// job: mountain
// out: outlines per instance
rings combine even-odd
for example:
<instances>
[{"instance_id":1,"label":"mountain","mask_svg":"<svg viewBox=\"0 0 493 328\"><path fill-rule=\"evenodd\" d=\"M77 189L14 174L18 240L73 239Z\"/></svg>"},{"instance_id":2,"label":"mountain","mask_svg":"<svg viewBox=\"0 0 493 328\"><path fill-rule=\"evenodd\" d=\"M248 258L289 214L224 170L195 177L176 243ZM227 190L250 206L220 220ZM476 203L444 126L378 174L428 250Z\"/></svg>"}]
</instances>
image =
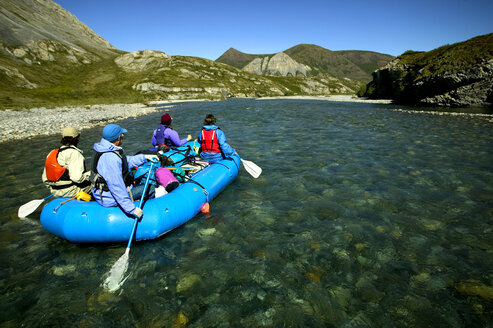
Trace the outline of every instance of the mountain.
<instances>
[{"instance_id":1,"label":"mountain","mask_svg":"<svg viewBox=\"0 0 493 328\"><path fill-rule=\"evenodd\" d=\"M256 58L266 56L264 55L254 55L243 53L233 48L230 48L218 58L217 57L216 62L222 63L241 69Z\"/></svg>"},{"instance_id":2,"label":"mountain","mask_svg":"<svg viewBox=\"0 0 493 328\"><path fill-rule=\"evenodd\" d=\"M300 44L281 52L287 55L299 65L303 65L307 66L308 76L326 75L338 78L346 78L367 81L371 81L371 73L376 69L390 62L394 57L389 55L366 51L349 50L345 51L332 51L316 45L306 44ZM250 70L248 65L258 67L259 58L263 63L267 63L276 54L262 55L258 55L246 54L232 48L228 50L215 61L230 65L238 68ZM261 70L263 75L276 74L269 70ZM255 59L258 63L251 64ZM258 68L255 73L260 74Z\"/></svg>"},{"instance_id":3,"label":"mountain","mask_svg":"<svg viewBox=\"0 0 493 328\"><path fill-rule=\"evenodd\" d=\"M33 106L41 100L45 103L64 98L69 98L71 92L77 93L64 83L68 80L76 80L78 76L84 76L84 72L101 62L112 58L122 53L80 21L73 15L51 0L1 0L0 5L0 104L3 108L14 105L20 105Z\"/></svg>"},{"instance_id":4,"label":"mountain","mask_svg":"<svg viewBox=\"0 0 493 328\"><path fill-rule=\"evenodd\" d=\"M248 97L308 95L353 94L363 85L361 81L325 76L266 76L253 74L230 65L202 58L182 56L171 56L159 51L146 50L129 53L118 50L70 13L51 0L1 0L0 5L0 109L66 105L143 102L173 99L222 99L230 97ZM295 75L298 71L292 71L293 66L303 69L305 64L299 64L284 54L278 54L270 67ZM232 58L231 63L248 63L255 55L245 55L230 48L224 58Z\"/></svg>"},{"instance_id":5,"label":"mountain","mask_svg":"<svg viewBox=\"0 0 493 328\"><path fill-rule=\"evenodd\" d=\"M476 37L466 41L440 47L428 52L407 51L393 61L373 73L373 80L367 84L366 89L363 95L368 97L393 99L397 103L412 105L462 107L480 105L491 105L493 101L493 33Z\"/></svg>"},{"instance_id":6,"label":"mountain","mask_svg":"<svg viewBox=\"0 0 493 328\"><path fill-rule=\"evenodd\" d=\"M281 52L274 55L270 57L268 56L261 58L256 58L246 65L242 70L259 75L278 76L306 77L312 69L308 66L304 65L297 62L287 55Z\"/></svg>"},{"instance_id":7,"label":"mountain","mask_svg":"<svg viewBox=\"0 0 493 328\"><path fill-rule=\"evenodd\" d=\"M79 21L76 17L51 0L2 0L0 7L0 39L5 43L13 45L29 45L41 41L49 40L58 42L74 48L80 51L85 51L89 49L110 53L116 50L116 49L87 26Z\"/></svg>"}]
</instances>

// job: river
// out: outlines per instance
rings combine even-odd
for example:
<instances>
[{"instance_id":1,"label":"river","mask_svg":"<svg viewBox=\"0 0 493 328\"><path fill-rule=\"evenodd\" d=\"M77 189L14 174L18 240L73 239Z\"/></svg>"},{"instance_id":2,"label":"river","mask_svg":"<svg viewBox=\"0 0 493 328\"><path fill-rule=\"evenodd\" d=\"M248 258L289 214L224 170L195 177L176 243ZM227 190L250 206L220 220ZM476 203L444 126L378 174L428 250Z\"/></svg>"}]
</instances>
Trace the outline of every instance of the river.
<instances>
[{"instance_id":1,"label":"river","mask_svg":"<svg viewBox=\"0 0 493 328\"><path fill-rule=\"evenodd\" d=\"M243 100L179 103L172 108L161 107L158 112L117 122L128 131L123 146L129 155L150 145L151 134L164 111L168 110L181 137L198 134L205 114L214 114L229 143L243 158L254 162L264 169L261 177L255 180L244 170L211 204L211 215L200 214L186 224L158 239L132 244L128 271L130 275L120 290L112 294L101 287L105 274L124 252L126 245L83 245L70 243L46 232L39 223L39 210L24 220L17 219L17 208L30 200L43 198L50 193L41 185L42 164L47 153L59 144L59 136L45 136L0 143L2 181L0 214L0 327L76 326L81 327L476 327L492 326L493 315L493 116L483 115L439 114L391 105L304 100ZM80 148L84 150L88 166L91 162L93 143L99 141L102 127L82 131Z\"/></svg>"}]
</instances>

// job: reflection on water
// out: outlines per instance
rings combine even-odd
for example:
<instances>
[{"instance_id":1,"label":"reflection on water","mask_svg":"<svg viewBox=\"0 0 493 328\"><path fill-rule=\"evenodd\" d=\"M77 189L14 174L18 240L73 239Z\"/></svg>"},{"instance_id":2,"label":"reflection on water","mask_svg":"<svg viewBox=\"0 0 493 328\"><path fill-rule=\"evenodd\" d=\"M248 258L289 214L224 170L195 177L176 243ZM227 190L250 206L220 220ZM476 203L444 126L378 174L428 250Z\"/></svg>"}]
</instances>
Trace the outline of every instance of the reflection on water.
<instances>
[{"instance_id":1,"label":"reflection on water","mask_svg":"<svg viewBox=\"0 0 493 328\"><path fill-rule=\"evenodd\" d=\"M180 135L197 134L206 113L214 113L229 142L246 159L257 163L264 170L260 179L253 179L243 170L235 181L211 203L211 214L207 219L202 214L160 239L133 244L129 259L128 279L118 292L110 293L101 287L105 274L125 250L125 245L75 245L50 235L39 225L39 211L23 222L16 218L17 208L30 200L42 198L48 194L40 182L44 157L58 142L58 137L42 137L0 145L3 182L0 192L2 208L0 236L1 286L0 317L4 326L124 326L257 327L261 326L318 327L481 327L490 326L493 318L493 169L493 125L491 118L447 115L430 115L397 110L387 105L336 103L317 101L281 101L231 100L233 101L178 104L170 110ZM149 144L152 131L159 123L161 112L149 116L121 121L121 125L129 130L124 146L130 154ZM100 138L101 128L83 131L81 146L90 164L91 145Z\"/></svg>"}]
</instances>

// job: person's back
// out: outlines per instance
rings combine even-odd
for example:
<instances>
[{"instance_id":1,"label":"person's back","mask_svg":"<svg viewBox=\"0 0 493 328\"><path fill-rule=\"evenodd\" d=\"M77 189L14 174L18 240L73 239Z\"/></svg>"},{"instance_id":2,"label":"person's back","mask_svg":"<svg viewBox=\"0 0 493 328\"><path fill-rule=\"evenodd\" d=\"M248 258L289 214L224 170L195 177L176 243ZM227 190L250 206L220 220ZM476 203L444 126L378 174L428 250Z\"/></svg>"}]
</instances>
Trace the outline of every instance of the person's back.
<instances>
[{"instance_id":1,"label":"person's back","mask_svg":"<svg viewBox=\"0 0 493 328\"><path fill-rule=\"evenodd\" d=\"M225 158L233 156L236 152L226 141L226 137L223 131L216 125L216 121L215 117L211 114L207 114L204 120L203 127L199 134L198 139L201 145L200 150L200 157L210 162L216 162Z\"/></svg>"},{"instance_id":2,"label":"person's back","mask_svg":"<svg viewBox=\"0 0 493 328\"><path fill-rule=\"evenodd\" d=\"M187 141L191 140L191 136L188 134L187 138L181 139L178 134L171 126L172 119L170 115L167 113L161 116L161 121L160 126L153 131L153 135L152 137L151 144L161 150L176 146L180 146L184 145Z\"/></svg>"},{"instance_id":3,"label":"person's back","mask_svg":"<svg viewBox=\"0 0 493 328\"><path fill-rule=\"evenodd\" d=\"M129 169L136 167L145 163L149 159L158 157L155 155L145 155L141 154L133 156L126 156L121 147L123 140L123 134L128 131L115 124L107 124L103 130L103 137L99 142L94 144L95 156L93 162L91 179L93 183L92 193L96 201L101 205L106 207L119 206L126 214L140 217L142 213L141 209L136 207L131 196L138 197L140 196L132 192L132 186L133 178L130 174Z\"/></svg>"},{"instance_id":4,"label":"person's back","mask_svg":"<svg viewBox=\"0 0 493 328\"><path fill-rule=\"evenodd\" d=\"M86 193L90 191L91 184L89 178L91 172L86 170L83 152L77 146L80 139L80 134L74 127L65 127L62 132L62 138L61 142L62 146L51 151L46 158L45 165L42 176L43 183L49 188L51 193L57 197L73 197L82 191Z\"/></svg>"}]
</instances>

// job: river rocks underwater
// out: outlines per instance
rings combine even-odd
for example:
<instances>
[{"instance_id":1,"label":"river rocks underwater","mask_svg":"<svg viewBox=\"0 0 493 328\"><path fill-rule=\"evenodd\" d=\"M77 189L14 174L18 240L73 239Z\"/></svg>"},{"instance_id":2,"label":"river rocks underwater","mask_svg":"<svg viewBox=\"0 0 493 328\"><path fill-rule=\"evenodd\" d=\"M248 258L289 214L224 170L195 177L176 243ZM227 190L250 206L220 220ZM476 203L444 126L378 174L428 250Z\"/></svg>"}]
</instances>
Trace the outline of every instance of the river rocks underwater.
<instances>
[{"instance_id":1,"label":"river rocks underwater","mask_svg":"<svg viewBox=\"0 0 493 328\"><path fill-rule=\"evenodd\" d=\"M211 213L198 215L186 224L156 240L132 243L127 279L118 292L110 293L100 286L114 262L124 253L126 245L86 245L72 244L47 233L39 224L39 210L24 220L17 219L17 207L33 199L41 199L49 194L40 181L45 155L59 144L59 136L42 136L24 140L0 143L2 173L0 231L0 322L2 327L74 326L87 327L478 327L491 327L493 322L493 133L493 118L489 113L480 115L423 111L391 105L303 100L266 100L245 99L217 102L180 103L159 107L155 113L117 122L128 130L123 147L130 154L147 147L162 114L168 110L181 137L198 134L205 114L214 113L229 143L240 155L262 167L263 174L255 180L242 169L238 178L211 202ZM87 165L91 163L93 143L100 139L102 126L82 131L80 147L85 151Z\"/></svg>"}]
</instances>

